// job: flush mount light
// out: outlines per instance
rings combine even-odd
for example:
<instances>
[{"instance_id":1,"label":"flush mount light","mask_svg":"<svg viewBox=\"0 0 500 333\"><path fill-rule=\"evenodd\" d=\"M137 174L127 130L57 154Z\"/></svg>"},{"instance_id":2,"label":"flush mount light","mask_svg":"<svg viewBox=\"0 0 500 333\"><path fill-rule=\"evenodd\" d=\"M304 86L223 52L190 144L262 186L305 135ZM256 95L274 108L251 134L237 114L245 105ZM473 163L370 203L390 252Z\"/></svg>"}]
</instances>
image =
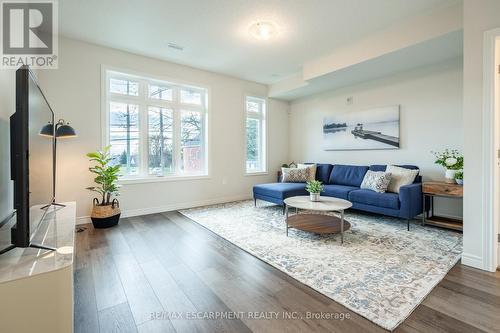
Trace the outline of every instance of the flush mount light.
<instances>
[{"instance_id":1,"label":"flush mount light","mask_svg":"<svg viewBox=\"0 0 500 333\"><path fill-rule=\"evenodd\" d=\"M278 28L276 24L272 22L268 21L263 21L252 24L249 29L249 32L251 36L259 40L268 40L272 38L277 35L278 31Z\"/></svg>"}]
</instances>

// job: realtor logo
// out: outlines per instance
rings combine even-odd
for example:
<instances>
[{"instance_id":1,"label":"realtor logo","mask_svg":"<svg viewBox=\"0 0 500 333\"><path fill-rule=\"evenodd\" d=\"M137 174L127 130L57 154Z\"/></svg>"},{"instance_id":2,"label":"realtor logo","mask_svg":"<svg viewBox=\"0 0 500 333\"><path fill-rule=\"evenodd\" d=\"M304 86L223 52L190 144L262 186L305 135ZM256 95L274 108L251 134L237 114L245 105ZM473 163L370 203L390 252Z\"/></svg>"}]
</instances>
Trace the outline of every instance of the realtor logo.
<instances>
[{"instance_id":1,"label":"realtor logo","mask_svg":"<svg viewBox=\"0 0 500 333\"><path fill-rule=\"evenodd\" d=\"M16 1L1 1L2 32L1 34L2 50L1 68L18 68L23 65L28 65L33 68L46 69L57 68L57 1L43 1L24 2Z\"/></svg>"}]
</instances>

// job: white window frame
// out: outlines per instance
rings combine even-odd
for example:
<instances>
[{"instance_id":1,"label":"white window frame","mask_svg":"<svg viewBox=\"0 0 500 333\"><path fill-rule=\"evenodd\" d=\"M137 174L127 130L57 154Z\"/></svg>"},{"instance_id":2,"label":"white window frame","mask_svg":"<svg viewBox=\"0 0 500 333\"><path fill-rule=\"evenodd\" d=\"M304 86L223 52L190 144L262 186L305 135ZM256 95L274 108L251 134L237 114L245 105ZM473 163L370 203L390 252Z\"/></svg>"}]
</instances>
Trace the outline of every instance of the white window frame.
<instances>
[{"instance_id":1,"label":"white window frame","mask_svg":"<svg viewBox=\"0 0 500 333\"><path fill-rule=\"evenodd\" d=\"M244 99L244 109L245 115L244 119L245 151L244 165L245 175L264 175L268 173L267 156L267 121L268 103L267 98L255 95L247 94ZM261 160L261 170L247 170L247 138L246 123L248 118L254 119L258 119L260 124L259 133L259 156ZM253 100L259 103L259 112L256 113L247 111L247 100Z\"/></svg>"},{"instance_id":2,"label":"white window frame","mask_svg":"<svg viewBox=\"0 0 500 333\"><path fill-rule=\"evenodd\" d=\"M210 89L203 86L171 79L156 77L151 75L102 65L101 70L101 126L102 132L101 147L109 145L110 139L109 122L110 102L135 104L139 106L139 137L140 171L139 175L127 175L120 177L119 182L123 184L143 183L165 181L204 179L210 177L209 120ZM173 161L176 172L170 175L157 175L149 174L148 157L148 106L167 108L173 110L174 123L173 128ZM202 135L202 150L204 166L203 172L197 173L181 173L180 157L181 141L181 111L195 111L201 113L203 122ZM114 78L139 81L139 96L133 96L111 93L109 84L110 78ZM149 84L165 85L173 88L173 101L149 98ZM201 105L181 103L180 98L180 92L182 88L203 91Z\"/></svg>"}]
</instances>

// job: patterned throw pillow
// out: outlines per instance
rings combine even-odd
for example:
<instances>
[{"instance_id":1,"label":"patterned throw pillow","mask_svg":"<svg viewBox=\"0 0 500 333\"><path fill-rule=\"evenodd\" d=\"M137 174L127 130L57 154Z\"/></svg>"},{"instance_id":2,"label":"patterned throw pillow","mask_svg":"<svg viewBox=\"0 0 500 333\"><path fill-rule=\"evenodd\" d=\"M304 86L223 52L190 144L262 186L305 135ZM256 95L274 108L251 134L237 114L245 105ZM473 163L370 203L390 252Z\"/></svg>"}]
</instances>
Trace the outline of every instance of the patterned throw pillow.
<instances>
[{"instance_id":1,"label":"patterned throw pillow","mask_svg":"<svg viewBox=\"0 0 500 333\"><path fill-rule=\"evenodd\" d=\"M391 165L387 165L386 172L391 173L391 180L388 187L389 192L399 193L399 190L401 186L412 184L419 173L418 169L413 170L395 166Z\"/></svg>"},{"instance_id":2,"label":"patterned throw pillow","mask_svg":"<svg viewBox=\"0 0 500 333\"><path fill-rule=\"evenodd\" d=\"M298 164L297 168L308 168L309 174L308 181L312 181L316 179L316 171L317 167L316 164Z\"/></svg>"},{"instance_id":3,"label":"patterned throw pillow","mask_svg":"<svg viewBox=\"0 0 500 333\"><path fill-rule=\"evenodd\" d=\"M303 182L307 182L309 178L309 174L310 172L308 168L282 168L282 182L288 182L292 183Z\"/></svg>"},{"instance_id":4,"label":"patterned throw pillow","mask_svg":"<svg viewBox=\"0 0 500 333\"><path fill-rule=\"evenodd\" d=\"M380 171L376 172L374 171L368 170L364 177L362 182L360 188L365 189L369 189L379 193L385 193L391 180L391 173Z\"/></svg>"}]
</instances>

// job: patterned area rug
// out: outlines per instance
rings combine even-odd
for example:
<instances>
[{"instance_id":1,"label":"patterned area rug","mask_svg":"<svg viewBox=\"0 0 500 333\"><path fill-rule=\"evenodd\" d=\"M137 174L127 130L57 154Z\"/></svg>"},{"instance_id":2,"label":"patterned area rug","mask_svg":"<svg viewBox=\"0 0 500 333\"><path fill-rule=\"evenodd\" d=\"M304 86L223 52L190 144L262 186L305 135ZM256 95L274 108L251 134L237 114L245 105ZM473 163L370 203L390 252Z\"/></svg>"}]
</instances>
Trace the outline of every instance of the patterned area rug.
<instances>
[{"instance_id":1,"label":"patterned area rug","mask_svg":"<svg viewBox=\"0 0 500 333\"><path fill-rule=\"evenodd\" d=\"M289 229L289 237L286 237L284 217L280 207L259 202L257 209L253 205L253 201L242 201L184 210L181 213L229 241L337 302L388 330L394 330L420 304L428 293L437 285L460 258L462 250L462 234L431 227L424 227L415 221L408 233L405 221L389 217L351 212L346 212L346 220L352 224L351 229L344 234L344 245L340 245L340 235L318 235L293 229Z\"/></svg>"}]
</instances>

